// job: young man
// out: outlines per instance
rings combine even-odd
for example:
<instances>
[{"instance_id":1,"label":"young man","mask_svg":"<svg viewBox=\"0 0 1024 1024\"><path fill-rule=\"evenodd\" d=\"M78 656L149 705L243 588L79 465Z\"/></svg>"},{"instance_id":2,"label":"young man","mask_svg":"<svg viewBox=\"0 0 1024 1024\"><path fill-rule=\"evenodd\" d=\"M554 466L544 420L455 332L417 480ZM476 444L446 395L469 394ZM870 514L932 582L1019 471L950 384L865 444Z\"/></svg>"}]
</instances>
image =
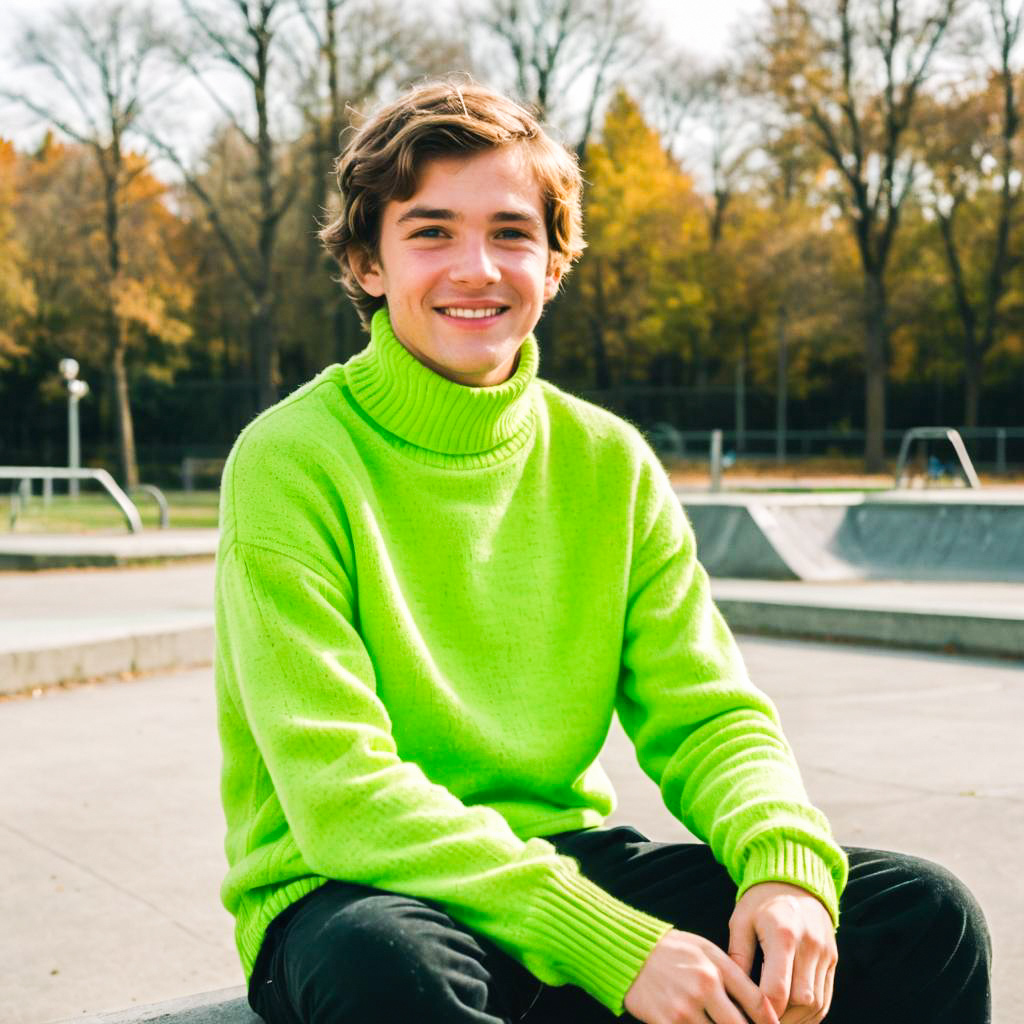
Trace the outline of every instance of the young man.
<instances>
[{"instance_id":1,"label":"young man","mask_svg":"<svg viewBox=\"0 0 1024 1024\"><path fill-rule=\"evenodd\" d=\"M632 426L539 380L534 326L581 247L579 168L524 109L483 87L445 83L415 89L378 113L354 136L339 164L343 211L323 235L372 338L346 365L331 367L251 424L238 441L224 476L217 592L217 674L229 869L224 888L254 1009L271 1024L359 1022L600 1022L626 1012L642 1022L788 1023L987 1022L989 949L983 919L968 892L938 867L900 856L840 848L806 795L772 703L750 683L731 635L713 606L688 523L655 456ZM615 798L597 759L615 711L670 810L707 844L654 844L630 828L602 828Z\"/></svg>"}]
</instances>

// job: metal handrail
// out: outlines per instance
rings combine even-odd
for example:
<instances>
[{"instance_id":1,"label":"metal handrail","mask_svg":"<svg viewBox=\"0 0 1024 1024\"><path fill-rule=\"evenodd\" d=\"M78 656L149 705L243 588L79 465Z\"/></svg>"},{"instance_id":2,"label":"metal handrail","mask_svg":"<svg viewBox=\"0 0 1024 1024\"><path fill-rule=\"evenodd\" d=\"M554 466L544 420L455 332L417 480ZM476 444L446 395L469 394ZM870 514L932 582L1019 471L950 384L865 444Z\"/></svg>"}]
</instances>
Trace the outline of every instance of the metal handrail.
<instances>
[{"instance_id":1,"label":"metal handrail","mask_svg":"<svg viewBox=\"0 0 1024 1024\"><path fill-rule=\"evenodd\" d=\"M101 484L111 496L122 512L132 533L141 533L143 528L138 508L105 469L72 469L60 467L0 466L0 479L8 479L21 481L62 479L93 480ZM17 517L16 508L12 507L11 525L12 529Z\"/></svg>"},{"instance_id":2,"label":"metal handrail","mask_svg":"<svg viewBox=\"0 0 1024 1024\"><path fill-rule=\"evenodd\" d=\"M159 529L168 529L169 525L169 505L162 491L154 485L142 483L137 485L133 488L129 488L129 493L142 492L147 494L153 498L158 507L160 520L159 525Z\"/></svg>"},{"instance_id":3,"label":"metal handrail","mask_svg":"<svg viewBox=\"0 0 1024 1024\"><path fill-rule=\"evenodd\" d=\"M950 442L959 460L965 480L970 488L980 488L981 484L960 434L954 428L938 427L921 427L908 430L903 434L895 476L895 487L901 488L911 444L917 440L944 439Z\"/></svg>"}]
</instances>

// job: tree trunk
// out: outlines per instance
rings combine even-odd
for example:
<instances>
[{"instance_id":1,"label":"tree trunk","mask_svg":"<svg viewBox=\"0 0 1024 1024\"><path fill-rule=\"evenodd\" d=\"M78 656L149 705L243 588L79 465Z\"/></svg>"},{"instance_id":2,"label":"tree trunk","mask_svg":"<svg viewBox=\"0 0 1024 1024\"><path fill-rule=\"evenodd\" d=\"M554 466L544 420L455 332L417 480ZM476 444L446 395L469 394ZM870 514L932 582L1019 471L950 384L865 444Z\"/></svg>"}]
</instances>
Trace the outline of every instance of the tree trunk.
<instances>
[{"instance_id":1,"label":"tree trunk","mask_svg":"<svg viewBox=\"0 0 1024 1024\"><path fill-rule=\"evenodd\" d=\"M335 360L344 363L363 348L367 340L367 336L363 331L361 324L353 306L344 296L339 295L338 300L334 305L331 318L332 328L335 346Z\"/></svg>"},{"instance_id":2,"label":"tree trunk","mask_svg":"<svg viewBox=\"0 0 1024 1024\"><path fill-rule=\"evenodd\" d=\"M112 371L119 445L122 467L123 486L127 489L137 487L139 480L134 433L125 360L125 328L119 317L114 316L111 327L112 333Z\"/></svg>"},{"instance_id":3,"label":"tree trunk","mask_svg":"<svg viewBox=\"0 0 1024 1024\"><path fill-rule=\"evenodd\" d=\"M735 412L736 451L738 455L746 452L746 361L745 356L741 354L735 366L735 390L734 394Z\"/></svg>"},{"instance_id":4,"label":"tree trunk","mask_svg":"<svg viewBox=\"0 0 1024 1024\"><path fill-rule=\"evenodd\" d=\"M964 369L964 382L965 386L964 399L964 426L972 428L978 426L979 415L982 369L980 353L975 350L967 353Z\"/></svg>"},{"instance_id":5,"label":"tree trunk","mask_svg":"<svg viewBox=\"0 0 1024 1024\"><path fill-rule=\"evenodd\" d=\"M108 294L107 298L110 336L110 349L119 450L124 486L130 488L137 486L139 479L126 365L126 346L127 340L124 322L116 310L114 289L120 275L121 265L119 230L119 191L122 162L120 134L115 131L110 145L106 152L98 151L97 156L104 181L105 225L107 252Z\"/></svg>"},{"instance_id":6,"label":"tree trunk","mask_svg":"<svg viewBox=\"0 0 1024 1024\"><path fill-rule=\"evenodd\" d=\"M599 390L609 390L612 386L612 379L602 327L598 317L590 316L588 318L591 330L593 363L594 367L594 387Z\"/></svg>"},{"instance_id":7,"label":"tree trunk","mask_svg":"<svg viewBox=\"0 0 1024 1024\"><path fill-rule=\"evenodd\" d=\"M887 300L883 277L881 271L865 271L865 453L865 470L870 473L882 473L886 471L884 440L886 424L887 311Z\"/></svg>"},{"instance_id":8,"label":"tree trunk","mask_svg":"<svg viewBox=\"0 0 1024 1024\"><path fill-rule=\"evenodd\" d=\"M604 325L607 321L602 259L598 256L594 261L595 287L595 312L588 316L591 332L595 387L599 389L609 389L613 385L604 334Z\"/></svg>"},{"instance_id":9,"label":"tree trunk","mask_svg":"<svg viewBox=\"0 0 1024 1024\"><path fill-rule=\"evenodd\" d=\"M777 317L777 368L775 425L776 439L776 461L780 466L785 462L786 452L788 389L788 310L786 302L782 301L778 304Z\"/></svg>"},{"instance_id":10,"label":"tree trunk","mask_svg":"<svg viewBox=\"0 0 1024 1024\"><path fill-rule=\"evenodd\" d=\"M263 410L274 404L278 399L278 355L274 341L274 328L270 295L265 293L257 299L250 325L250 335L254 364L256 371L258 409Z\"/></svg>"},{"instance_id":11,"label":"tree trunk","mask_svg":"<svg viewBox=\"0 0 1024 1024\"><path fill-rule=\"evenodd\" d=\"M978 337L978 318L974 304L969 295L954 231L954 218L957 211L957 202L948 214L938 213L937 218L943 243L957 310L963 330L963 341L965 384L965 399L964 422L968 427L977 425L980 384L980 362L984 344ZM996 289L989 294L996 299L988 309L982 311L986 315L985 334L989 344L994 328L996 306L1002 273L1000 259L994 258L989 278L991 287Z\"/></svg>"},{"instance_id":12,"label":"tree trunk","mask_svg":"<svg viewBox=\"0 0 1024 1024\"><path fill-rule=\"evenodd\" d=\"M260 215L257 246L259 263L257 285L254 291L254 313L252 325L252 340L256 367L260 408L265 409L277 401L279 384L277 347L274 326L275 301L274 297L273 258L280 210L275 201L273 141L270 134L267 90L270 36L264 24L257 38L257 71L254 88L258 127L257 138L257 159Z\"/></svg>"}]
</instances>

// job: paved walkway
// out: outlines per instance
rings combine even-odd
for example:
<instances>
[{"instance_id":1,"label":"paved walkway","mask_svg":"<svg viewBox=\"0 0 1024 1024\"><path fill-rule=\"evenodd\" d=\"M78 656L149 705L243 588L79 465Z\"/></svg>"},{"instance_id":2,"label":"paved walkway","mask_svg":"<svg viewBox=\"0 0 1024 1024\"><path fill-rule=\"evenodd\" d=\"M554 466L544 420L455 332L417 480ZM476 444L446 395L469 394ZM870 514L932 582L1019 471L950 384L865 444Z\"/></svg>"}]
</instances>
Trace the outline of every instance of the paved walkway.
<instances>
[{"instance_id":1,"label":"paved walkway","mask_svg":"<svg viewBox=\"0 0 1024 1024\"><path fill-rule=\"evenodd\" d=\"M105 1009L114 1009L240 984L229 922L216 897L223 871L222 824L217 791L219 764L211 674L208 669L45 693L0 703L0 867L6 882L0 890L0 1018L7 1024L33 1024ZM1024 669L1011 663L744 637L741 642L753 675L777 702L812 797L829 816L842 843L906 849L944 862L975 890L989 918L995 942L996 1022L1024 1020L1024 893L1019 882L1019 854L1024 845L1024 750L1019 741L1019 724L1024 718ZM632 821L660 840L684 837L635 763L628 745L616 729L603 757L621 798L613 821Z\"/></svg>"}]
</instances>

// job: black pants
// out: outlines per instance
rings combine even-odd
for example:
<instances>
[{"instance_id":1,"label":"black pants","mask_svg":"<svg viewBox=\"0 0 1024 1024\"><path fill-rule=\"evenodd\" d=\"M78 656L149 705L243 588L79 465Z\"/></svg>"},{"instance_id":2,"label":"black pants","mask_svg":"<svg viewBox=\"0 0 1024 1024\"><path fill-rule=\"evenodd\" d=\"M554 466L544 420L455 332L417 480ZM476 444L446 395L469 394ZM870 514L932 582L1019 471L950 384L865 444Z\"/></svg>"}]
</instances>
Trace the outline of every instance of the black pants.
<instances>
[{"instance_id":1,"label":"black pants","mask_svg":"<svg viewBox=\"0 0 1024 1024\"><path fill-rule=\"evenodd\" d=\"M547 987L486 939L453 922L438 906L402 895L331 881L285 910L271 925L250 981L249 1002L268 1024L502 1024L526 1019L527 1024L593 1024L620 1020L576 986ZM850 877L841 904L834 999L827 1024L985 1024L990 1021L990 941L982 912L966 887L936 864L899 854L849 847ZM735 886L705 845L652 843L634 829L621 827L567 833L549 838L561 852L577 859L584 874L623 901L728 948L728 921L735 903Z\"/></svg>"}]
</instances>

